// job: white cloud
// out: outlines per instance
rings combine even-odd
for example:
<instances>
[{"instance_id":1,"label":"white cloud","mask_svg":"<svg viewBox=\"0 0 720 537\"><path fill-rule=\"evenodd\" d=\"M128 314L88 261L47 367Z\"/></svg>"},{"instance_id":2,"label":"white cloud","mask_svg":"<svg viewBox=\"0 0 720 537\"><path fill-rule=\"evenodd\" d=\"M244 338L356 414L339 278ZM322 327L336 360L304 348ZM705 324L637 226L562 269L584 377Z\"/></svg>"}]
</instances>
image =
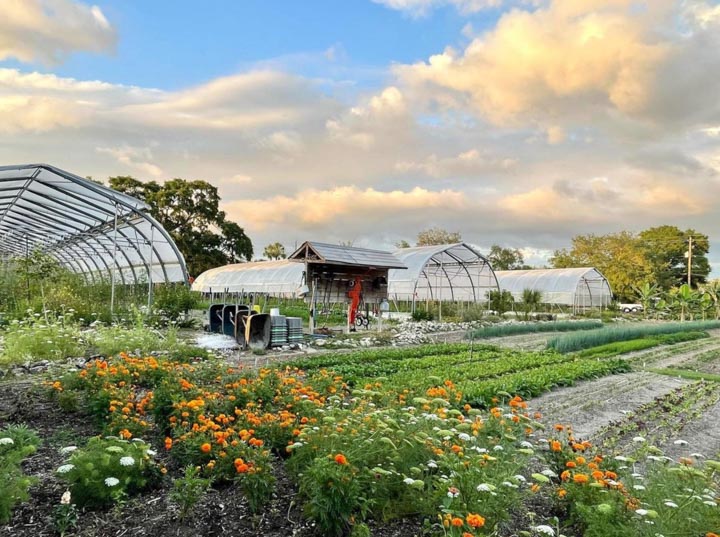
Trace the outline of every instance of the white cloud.
<instances>
[{"instance_id":1,"label":"white cloud","mask_svg":"<svg viewBox=\"0 0 720 537\"><path fill-rule=\"evenodd\" d=\"M151 149L147 147L142 148L138 147L132 147L126 144L118 147L97 147L96 151L101 154L106 154L112 156L119 163L123 165L128 169L134 172L139 172L142 176L156 178L163 176L163 170L151 161L153 157Z\"/></svg>"},{"instance_id":2,"label":"white cloud","mask_svg":"<svg viewBox=\"0 0 720 537\"><path fill-rule=\"evenodd\" d=\"M71 53L78 51L105 52L113 49L116 42L116 33L99 7L86 5L74 0L3 0L0 22L0 60L14 58L24 62L38 61L48 64L58 63Z\"/></svg>"}]
</instances>

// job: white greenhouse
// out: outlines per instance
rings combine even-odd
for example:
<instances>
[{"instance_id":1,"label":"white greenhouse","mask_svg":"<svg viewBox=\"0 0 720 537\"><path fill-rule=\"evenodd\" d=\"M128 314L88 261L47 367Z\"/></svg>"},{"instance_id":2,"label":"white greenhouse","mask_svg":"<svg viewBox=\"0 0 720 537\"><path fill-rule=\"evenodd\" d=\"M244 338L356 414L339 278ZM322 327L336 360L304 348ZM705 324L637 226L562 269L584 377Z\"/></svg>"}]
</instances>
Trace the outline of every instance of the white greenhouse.
<instances>
[{"instance_id":1,"label":"white greenhouse","mask_svg":"<svg viewBox=\"0 0 720 537\"><path fill-rule=\"evenodd\" d=\"M187 282L188 276L183 256L166 230L149 214L150 208L144 202L84 178L45 164L0 166L0 257L9 258L24 257L37 250L50 255L69 270L83 275L89 283L112 280L113 284L146 284L174 282Z\"/></svg>"},{"instance_id":2,"label":"white greenhouse","mask_svg":"<svg viewBox=\"0 0 720 537\"><path fill-rule=\"evenodd\" d=\"M227 265L208 270L199 275L192 284L192 290L208 294L225 293L259 293L281 298L295 298L299 297L304 278L305 264L284 259L273 261L262 261Z\"/></svg>"},{"instance_id":3,"label":"white greenhouse","mask_svg":"<svg viewBox=\"0 0 720 537\"><path fill-rule=\"evenodd\" d=\"M470 245L463 243L445 245L416 247L399 249L394 252L395 256L407 266L408 270L389 270L388 294L391 300L416 302L421 301L485 302L489 291L498 290L498 282L489 261Z\"/></svg>"},{"instance_id":4,"label":"white greenhouse","mask_svg":"<svg viewBox=\"0 0 720 537\"><path fill-rule=\"evenodd\" d=\"M545 269L499 271L495 272L501 290L510 291L516 301L522 301L522 294L525 289L540 291L542 295L541 299L542 303L561 306L569 306L576 310L599 307L607 307L612 301L612 292L607 279L596 269L591 267L577 268Z\"/></svg>"}]
</instances>

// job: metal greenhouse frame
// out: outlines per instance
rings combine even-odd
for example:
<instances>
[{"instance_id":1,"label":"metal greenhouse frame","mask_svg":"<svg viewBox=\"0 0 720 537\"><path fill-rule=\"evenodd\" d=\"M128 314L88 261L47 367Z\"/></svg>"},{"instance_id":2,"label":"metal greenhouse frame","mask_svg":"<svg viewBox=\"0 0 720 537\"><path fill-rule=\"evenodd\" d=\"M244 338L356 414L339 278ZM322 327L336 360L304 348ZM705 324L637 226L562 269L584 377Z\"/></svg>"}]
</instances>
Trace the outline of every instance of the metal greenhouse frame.
<instances>
[{"instance_id":1,"label":"metal greenhouse frame","mask_svg":"<svg viewBox=\"0 0 720 537\"><path fill-rule=\"evenodd\" d=\"M580 268L545 269L495 271L501 289L510 291L517 302L521 301L523 290L528 289L536 290L542 293L542 303L560 306L571 306L574 311L597 307L603 308L609 306L613 298L611 289L605 276L593 267L582 267Z\"/></svg>"},{"instance_id":2,"label":"metal greenhouse frame","mask_svg":"<svg viewBox=\"0 0 720 537\"><path fill-rule=\"evenodd\" d=\"M445 245L405 248L396 250L394 255L408 267L407 271L389 270L389 296L393 299L411 301L413 312L417 301L428 301L486 302L488 291L499 290L497 279L488 259L467 243L457 243Z\"/></svg>"},{"instance_id":3,"label":"metal greenhouse frame","mask_svg":"<svg viewBox=\"0 0 720 537\"><path fill-rule=\"evenodd\" d=\"M149 213L149 206L143 202L99 184L46 164L29 164L0 167L0 256L6 258L27 256L32 251L39 250L49 254L69 270L83 275L88 283L94 283L108 278L114 287L110 306L113 307L115 283L136 284L147 283L150 301L153 283L187 282L188 274L183 256L168 233Z\"/></svg>"}]
</instances>

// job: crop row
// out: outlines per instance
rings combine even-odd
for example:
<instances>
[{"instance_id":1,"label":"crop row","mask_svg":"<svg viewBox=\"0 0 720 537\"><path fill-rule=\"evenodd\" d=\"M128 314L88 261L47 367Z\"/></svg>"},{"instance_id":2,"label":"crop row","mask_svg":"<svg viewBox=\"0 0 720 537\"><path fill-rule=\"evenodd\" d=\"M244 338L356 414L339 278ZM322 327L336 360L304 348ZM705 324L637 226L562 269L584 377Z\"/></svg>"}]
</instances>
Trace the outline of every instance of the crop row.
<instances>
[{"instance_id":1,"label":"crop row","mask_svg":"<svg viewBox=\"0 0 720 537\"><path fill-rule=\"evenodd\" d=\"M692 322L653 324L640 324L627 326L602 328L603 329L575 333L558 336L548 341L547 347L564 353L576 351L619 341L624 341L658 335L692 331L702 331L711 329L720 328L720 321L696 321Z\"/></svg>"},{"instance_id":2,"label":"crop row","mask_svg":"<svg viewBox=\"0 0 720 537\"><path fill-rule=\"evenodd\" d=\"M513 323L492 325L483 327L468 333L468 338L476 338L476 339L506 336L529 333L558 332L598 329L603 327L603 322L590 320L591 321L559 321L539 323Z\"/></svg>"},{"instance_id":3,"label":"crop row","mask_svg":"<svg viewBox=\"0 0 720 537\"><path fill-rule=\"evenodd\" d=\"M329 353L318 356L291 361L284 364L306 370L325 368L332 368L334 371L339 364L370 363L378 361L399 360L436 355L444 355L459 354L470 350L470 344L428 344L414 347L371 349L348 352L341 352ZM474 345L475 350L491 349L494 347Z\"/></svg>"}]
</instances>

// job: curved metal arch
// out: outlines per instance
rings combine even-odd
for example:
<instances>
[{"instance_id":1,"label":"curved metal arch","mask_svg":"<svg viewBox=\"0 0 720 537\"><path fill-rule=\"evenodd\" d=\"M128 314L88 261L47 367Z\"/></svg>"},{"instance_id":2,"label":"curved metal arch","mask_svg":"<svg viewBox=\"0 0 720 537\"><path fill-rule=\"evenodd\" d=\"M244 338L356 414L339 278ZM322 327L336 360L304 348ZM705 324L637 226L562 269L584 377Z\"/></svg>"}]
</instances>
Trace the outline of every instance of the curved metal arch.
<instances>
[{"instance_id":1,"label":"curved metal arch","mask_svg":"<svg viewBox=\"0 0 720 537\"><path fill-rule=\"evenodd\" d=\"M160 267L164 281L175 281L178 275L168 273L168 266L177 264L186 286L188 282L187 266L182 254L170 235L148 212L150 207L145 203L122 193L45 164L28 164L30 165L0 167L0 185L4 183L12 186L0 187L0 225L5 218L59 237L59 244L54 245L59 257L63 255L58 250L83 252L81 263L75 266L88 268L90 272L102 272L94 256L88 256L97 269L93 271L85 258L89 249L95 252L110 274L117 270L125 284L125 272L131 272L133 281L140 282L137 268L142 267L151 279L153 268ZM108 232L118 208L122 208L118 215L117 233L124 243L118 247L120 260L115 257L112 270L98 248L110 252L101 237L108 237ZM34 234L33 243L47 250L53 250L51 242ZM94 241L83 241L81 237L94 227ZM34 203L44 210L31 214L26 213ZM149 226L153 239L156 231L159 239L150 241L145 226ZM74 221L67 219L63 207L70 215L77 214L78 218ZM136 262L131 261L128 254L134 250ZM22 196L27 190L32 198Z\"/></svg>"}]
</instances>

